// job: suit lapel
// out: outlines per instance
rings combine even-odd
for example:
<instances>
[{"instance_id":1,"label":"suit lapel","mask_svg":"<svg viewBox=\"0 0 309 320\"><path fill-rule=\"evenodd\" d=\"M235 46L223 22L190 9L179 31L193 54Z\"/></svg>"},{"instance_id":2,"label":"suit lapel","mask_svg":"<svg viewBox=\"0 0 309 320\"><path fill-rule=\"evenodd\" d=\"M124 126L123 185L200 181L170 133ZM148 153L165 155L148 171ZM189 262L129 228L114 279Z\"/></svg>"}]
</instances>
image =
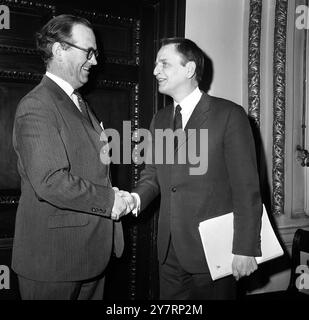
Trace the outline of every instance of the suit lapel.
<instances>
[{"instance_id":1,"label":"suit lapel","mask_svg":"<svg viewBox=\"0 0 309 320\"><path fill-rule=\"evenodd\" d=\"M52 80L46 76L44 76L41 83L45 86L51 91L52 91L55 96L57 100L57 108L59 106L60 111L59 109L60 113L62 109L65 109L69 111L74 114L82 120L87 121L85 118L78 109L74 103L61 87L59 86Z\"/></svg>"},{"instance_id":2,"label":"suit lapel","mask_svg":"<svg viewBox=\"0 0 309 320\"><path fill-rule=\"evenodd\" d=\"M87 103L90 119L92 123L93 127L98 134L101 135L101 134L103 130L99 123L99 122L89 106L88 103Z\"/></svg>"},{"instance_id":3,"label":"suit lapel","mask_svg":"<svg viewBox=\"0 0 309 320\"><path fill-rule=\"evenodd\" d=\"M193 111L186 125L185 130L191 129L200 128L203 122L205 122L208 116L208 112L210 108L209 100L209 96L205 93L203 93L201 98L200 100Z\"/></svg>"},{"instance_id":4,"label":"suit lapel","mask_svg":"<svg viewBox=\"0 0 309 320\"><path fill-rule=\"evenodd\" d=\"M46 76L44 76L42 80L41 84L49 88L55 95L61 107L66 109L73 113L82 120L83 123L87 130L91 129L96 131L100 136L102 132L102 129L98 121L95 116L91 110L88 105L89 114L91 121L91 123L83 116L74 103L66 93L53 81Z\"/></svg>"},{"instance_id":5,"label":"suit lapel","mask_svg":"<svg viewBox=\"0 0 309 320\"><path fill-rule=\"evenodd\" d=\"M63 110L67 110L70 114L74 115L80 119L85 129L92 141L95 145L96 150L101 149L102 145L100 138L102 131L102 129L98 122L98 121L90 109L89 110L89 115L91 119L92 123L91 123L83 116L74 103L61 87L59 87L56 83L46 76L44 76L41 82L42 85L47 87L54 95L57 100L56 104L58 109L61 114L63 114Z\"/></svg>"},{"instance_id":6,"label":"suit lapel","mask_svg":"<svg viewBox=\"0 0 309 320\"><path fill-rule=\"evenodd\" d=\"M174 151L176 152L186 141L187 143L189 139L193 132L191 132L192 129L197 129L201 128L202 124L206 121L208 117L208 113L210 109L210 101L209 97L204 91L200 100L194 109L184 129L185 131L185 137L179 142L177 150ZM189 129L191 129L190 132L189 133Z\"/></svg>"}]
</instances>

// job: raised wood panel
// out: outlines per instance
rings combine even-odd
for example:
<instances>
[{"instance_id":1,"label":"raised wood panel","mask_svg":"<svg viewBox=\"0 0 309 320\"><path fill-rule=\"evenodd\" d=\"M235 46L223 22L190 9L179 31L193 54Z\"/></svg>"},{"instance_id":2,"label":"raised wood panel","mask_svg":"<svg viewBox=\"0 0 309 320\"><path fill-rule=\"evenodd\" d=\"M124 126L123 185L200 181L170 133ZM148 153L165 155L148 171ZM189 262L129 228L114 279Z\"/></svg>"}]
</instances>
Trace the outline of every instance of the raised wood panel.
<instances>
[{"instance_id":1,"label":"raised wood panel","mask_svg":"<svg viewBox=\"0 0 309 320\"><path fill-rule=\"evenodd\" d=\"M139 44L140 20L129 17L116 16L98 11L86 11L78 9L70 8L70 13L78 15L86 18L93 23L96 33L98 43L106 62L110 63L130 65L139 65L140 53ZM9 6L10 12L10 30L2 29L0 35L0 52L6 51L13 52L16 50L20 53L25 54L36 54L35 41L35 34L43 25L47 21L48 21L57 10L55 6L51 4L44 5L39 3L16 0L17 1L3 1Z\"/></svg>"},{"instance_id":2,"label":"raised wood panel","mask_svg":"<svg viewBox=\"0 0 309 320\"><path fill-rule=\"evenodd\" d=\"M75 14L85 17L92 23L96 32L97 43L103 54L105 62L110 63L130 65L138 65L140 60L140 21L133 18L120 16L116 16L109 14L104 14L97 11L92 11L92 12L75 9Z\"/></svg>"},{"instance_id":3,"label":"raised wood panel","mask_svg":"<svg viewBox=\"0 0 309 320\"><path fill-rule=\"evenodd\" d=\"M4 45L21 47L30 48L35 48L35 41L34 34L39 30L42 25L42 21L45 21L52 17L54 11L54 7L50 5L44 5L39 3L33 2L21 1L18 0L14 1L1 1L9 7L10 11L10 29L1 30L0 35L0 45Z\"/></svg>"},{"instance_id":4,"label":"raised wood panel","mask_svg":"<svg viewBox=\"0 0 309 320\"><path fill-rule=\"evenodd\" d=\"M100 122L102 121L105 129L113 128L119 132L121 145L121 160L123 155L123 145L127 137L123 137L123 121L131 121L134 116L134 112L138 112L138 110L134 110L134 99L138 100L138 96L136 96L135 89L136 84L124 82L114 82L110 81L103 85L102 83L98 82L95 88L86 96L89 104L97 116ZM133 178L132 175L131 166L122 164L118 165L112 164L112 175L113 185L126 190L131 190Z\"/></svg>"},{"instance_id":5,"label":"raised wood panel","mask_svg":"<svg viewBox=\"0 0 309 320\"><path fill-rule=\"evenodd\" d=\"M14 236L15 219L16 213L17 205L6 205L0 204L0 213L1 211L0 218L0 240L3 239L12 239ZM0 264L4 264L1 262L0 260Z\"/></svg>"},{"instance_id":6,"label":"raised wood panel","mask_svg":"<svg viewBox=\"0 0 309 320\"><path fill-rule=\"evenodd\" d=\"M34 55L25 54L23 50L19 50L17 49L13 50L10 47L11 51L8 49L0 51L0 74L2 69L2 71L28 72L43 74L45 71L44 63L41 60L38 55L34 54Z\"/></svg>"},{"instance_id":7,"label":"raised wood panel","mask_svg":"<svg viewBox=\"0 0 309 320\"><path fill-rule=\"evenodd\" d=\"M0 192L0 240L10 240L0 255L0 264L9 265L16 209L20 191L14 188L18 185L16 162L11 144L13 115L19 100L39 82L44 72L44 66L34 46L34 34L53 15L64 13L74 13L89 19L94 25L100 51L99 64L92 72L89 83L84 87L84 93L99 119L104 121L104 126L117 129L122 133L122 121L132 119L132 129L141 126L147 128L153 115L161 101L158 97L152 73L159 37L183 35L180 25L184 25L182 20L184 16L185 0L123 0L103 1L99 5L94 1L62 0L33 1L27 0L4 0L0 3L8 5L11 11L11 30L0 30L0 91L0 112L5 122L0 122L0 149L0 178L2 185ZM158 292L156 245L157 219L154 215L158 208L158 203L149 206L143 217L136 219L127 215L123 221L126 247L122 259L113 259L108 272L105 299L148 299L157 298ZM112 174L113 184L129 191L138 179L140 168L133 165L112 165ZM17 288L14 287L11 297L18 297Z\"/></svg>"}]
</instances>

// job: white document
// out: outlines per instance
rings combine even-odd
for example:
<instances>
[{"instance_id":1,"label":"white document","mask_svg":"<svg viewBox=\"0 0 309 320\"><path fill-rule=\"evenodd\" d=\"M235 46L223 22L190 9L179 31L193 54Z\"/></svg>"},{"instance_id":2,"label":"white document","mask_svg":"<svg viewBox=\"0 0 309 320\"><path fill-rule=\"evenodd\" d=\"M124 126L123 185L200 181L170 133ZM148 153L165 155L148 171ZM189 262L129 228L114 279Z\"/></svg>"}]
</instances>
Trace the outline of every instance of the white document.
<instances>
[{"instance_id":1,"label":"white document","mask_svg":"<svg viewBox=\"0 0 309 320\"><path fill-rule=\"evenodd\" d=\"M232 274L232 264L233 256L232 252L233 236L233 212L227 214L209 219L204 221L199 224L199 230L206 258L210 271L212 279L215 280ZM264 204L263 206L263 210L261 232L261 245L262 257L255 257L258 264L275 258L283 255L283 251L270 223Z\"/></svg>"}]
</instances>

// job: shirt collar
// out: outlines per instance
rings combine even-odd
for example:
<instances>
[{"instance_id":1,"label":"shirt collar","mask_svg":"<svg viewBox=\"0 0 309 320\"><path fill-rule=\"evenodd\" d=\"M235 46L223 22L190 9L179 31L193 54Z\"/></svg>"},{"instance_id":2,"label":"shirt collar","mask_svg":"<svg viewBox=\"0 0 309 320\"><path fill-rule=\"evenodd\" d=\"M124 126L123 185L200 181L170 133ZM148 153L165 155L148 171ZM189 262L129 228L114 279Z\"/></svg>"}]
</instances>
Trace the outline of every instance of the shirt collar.
<instances>
[{"instance_id":1,"label":"shirt collar","mask_svg":"<svg viewBox=\"0 0 309 320\"><path fill-rule=\"evenodd\" d=\"M66 81L59 77L47 71L46 72L46 76L50 78L52 80L63 89L70 98L74 90L72 86Z\"/></svg>"},{"instance_id":2,"label":"shirt collar","mask_svg":"<svg viewBox=\"0 0 309 320\"><path fill-rule=\"evenodd\" d=\"M196 87L196 89L194 90L179 103L177 103L174 99L174 108L179 104L181 107L181 113L188 113L192 112L192 111L198 103L201 98L202 94L202 93L199 88L200 87Z\"/></svg>"}]
</instances>

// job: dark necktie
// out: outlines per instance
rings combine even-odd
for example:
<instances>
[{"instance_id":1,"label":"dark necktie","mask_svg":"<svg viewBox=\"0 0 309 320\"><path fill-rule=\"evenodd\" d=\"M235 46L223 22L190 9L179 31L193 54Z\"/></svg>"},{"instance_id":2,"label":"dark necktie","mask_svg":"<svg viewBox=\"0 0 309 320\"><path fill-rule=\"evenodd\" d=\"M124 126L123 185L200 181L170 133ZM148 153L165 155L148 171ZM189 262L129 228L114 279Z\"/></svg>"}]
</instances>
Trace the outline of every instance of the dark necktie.
<instances>
[{"instance_id":1,"label":"dark necktie","mask_svg":"<svg viewBox=\"0 0 309 320\"><path fill-rule=\"evenodd\" d=\"M182 118L181 109L180 105L177 105L175 109L174 122L174 131L176 131L178 129L182 129ZM177 150L178 148L178 139L176 135L174 138L174 149Z\"/></svg>"},{"instance_id":2,"label":"dark necktie","mask_svg":"<svg viewBox=\"0 0 309 320\"><path fill-rule=\"evenodd\" d=\"M80 93L76 90L75 89L73 93L77 96L77 97L79 105L81 112L86 119L91 123L89 124L92 124L89 114L88 108L86 103L83 99Z\"/></svg>"},{"instance_id":3,"label":"dark necktie","mask_svg":"<svg viewBox=\"0 0 309 320\"><path fill-rule=\"evenodd\" d=\"M175 109L174 122L174 131L178 129L182 129L182 120L181 109L180 105L177 105Z\"/></svg>"}]
</instances>

